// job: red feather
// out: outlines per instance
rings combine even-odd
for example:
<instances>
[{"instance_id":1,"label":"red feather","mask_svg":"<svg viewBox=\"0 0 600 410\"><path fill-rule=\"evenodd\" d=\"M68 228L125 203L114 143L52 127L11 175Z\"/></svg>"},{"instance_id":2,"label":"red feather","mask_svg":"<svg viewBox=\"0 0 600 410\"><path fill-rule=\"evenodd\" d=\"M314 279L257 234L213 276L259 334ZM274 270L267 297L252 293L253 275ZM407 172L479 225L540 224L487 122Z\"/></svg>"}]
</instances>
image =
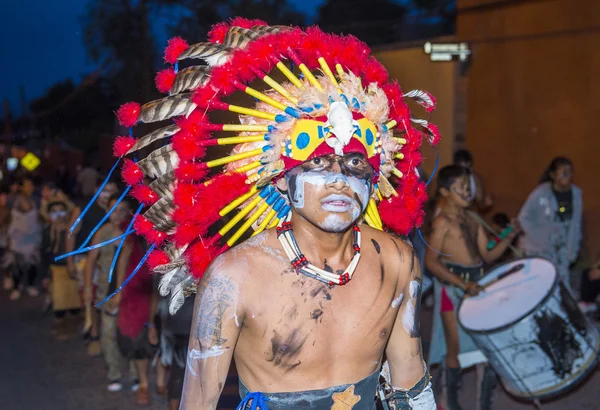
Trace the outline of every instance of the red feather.
<instances>
[{"instance_id":1,"label":"red feather","mask_svg":"<svg viewBox=\"0 0 600 410\"><path fill-rule=\"evenodd\" d=\"M220 102L219 97L219 92L215 90L212 86L208 85L207 86L201 87L193 91L192 100L199 108L203 109L210 108L216 102Z\"/></svg>"},{"instance_id":2,"label":"red feather","mask_svg":"<svg viewBox=\"0 0 600 410\"><path fill-rule=\"evenodd\" d=\"M208 174L208 170L205 165L200 163L186 162L181 162L178 167L175 171L176 178L187 182L192 181L197 181L202 179Z\"/></svg>"},{"instance_id":3,"label":"red feather","mask_svg":"<svg viewBox=\"0 0 600 410\"><path fill-rule=\"evenodd\" d=\"M128 136L117 136L113 144L113 153L115 157L121 157L126 155L127 153L133 146L136 142L135 138Z\"/></svg>"},{"instance_id":4,"label":"red feather","mask_svg":"<svg viewBox=\"0 0 600 410\"><path fill-rule=\"evenodd\" d=\"M156 86L158 90L163 93L168 93L171 89L173 85L176 76L175 69L169 68L160 71L156 74L155 81Z\"/></svg>"},{"instance_id":5,"label":"red feather","mask_svg":"<svg viewBox=\"0 0 600 410\"><path fill-rule=\"evenodd\" d=\"M211 74L211 78L210 83L214 89L220 90L224 95L229 95L237 89L235 86L235 82L237 79L237 70L231 62L218 67L214 68Z\"/></svg>"},{"instance_id":6,"label":"red feather","mask_svg":"<svg viewBox=\"0 0 600 410\"><path fill-rule=\"evenodd\" d=\"M181 130L186 131L193 137L200 140L205 139L210 137L209 128L205 125L209 120L208 116L204 112L200 110L195 110L187 117L180 117L174 121L180 126Z\"/></svg>"},{"instance_id":7,"label":"red feather","mask_svg":"<svg viewBox=\"0 0 600 410\"><path fill-rule=\"evenodd\" d=\"M380 85L384 84L388 79L388 75L387 71L384 66L380 63L372 56L363 67L364 78L365 78L367 84L374 82Z\"/></svg>"},{"instance_id":8,"label":"red feather","mask_svg":"<svg viewBox=\"0 0 600 410\"><path fill-rule=\"evenodd\" d=\"M131 191L131 195L141 203L148 205L152 205L160 199L157 194L145 184L139 184L134 186Z\"/></svg>"},{"instance_id":9,"label":"red feather","mask_svg":"<svg viewBox=\"0 0 600 410\"><path fill-rule=\"evenodd\" d=\"M208 38L210 42L221 44L225 37L230 26L227 22L221 22L212 26L208 34Z\"/></svg>"},{"instance_id":10,"label":"red feather","mask_svg":"<svg viewBox=\"0 0 600 410\"><path fill-rule=\"evenodd\" d=\"M146 218L140 215L135 219L133 226L136 232L144 236L148 233L154 229L154 226L151 221L150 221Z\"/></svg>"},{"instance_id":11,"label":"red feather","mask_svg":"<svg viewBox=\"0 0 600 410\"><path fill-rule=\"evenodd\" d=\"M154 270L156 267L170 263L170 259L166 252L159 249L155 249L149 254L146 262L150 270Z\"/></svg>"},{"instance_id":12,"label":"red feather","mask_svg":"<svg viewBox=\"0 0 600 410\"><path fill-rule=\"evenodd\" d=\"M118 109L117 114L118 120L120 124L126 127L130 127L134 126L137 122L141 111L141 107L139 103L133 102L129 102L124 104Z\"/></svg>"},{"instance_id":13,"label":"red feather","mask_svg":"<svg viewBox=\"0 0 600 410\"><path fill-rule=\"evenodd\" d=\"M125 159L121 174L124 181L129 185L136 185L142 182L144 175L141 169L137 165L136 163L129 159Z\"/></svg>"},{"instance_id":14,"label":"red feather","mask_svg":"<svg viewBox=\"0 0 600 410\"><path fill-rule=\"evenodd\" d=\"M178 208L174 211L173 220L177 223L186 224L185 228L181 226L177 228L174 238L177 244L181 245L190 243L190 238L194 238L206 233L210 226L220 219L219 211L232 201L245 193L250 189L249 185L245 183L246 177L244 174L232 173L234 174L221 174L211 179L209 184L204 183L196 185L198 189L194 197L196 201L193 207L185 207L188 202L182 198L175 198L174 202ZM182 199L181 204L178 199Z\"/></svg>"},{"instance_id":15,"label":"red feather","mask_svg":"<svg viewBox=\"0 0 600 410\"><path fill-rule=\"evenodd\" d=\"M164 56L164 60L170 64L174 64L177 62L178 58L183 52L189 48L188 44L183 38L179 37L175 37L167 41L169 42L165 49Z\"/></svg>"},{"instance_id":16,"label":"red feather","mask_svg":"<svg viewBox=\"0 0 600 410\"><path fill-rule=\"evenodd\" d=\"M186 130L182 130L173 135L172 140L173 147L177 153L180 159L184 161L189 161L195 159L204 157L206 153L206 148L198 143L198 140L188 132Z\"/></svg>"},{"instance_id":17,"label":"red feather","mask_svg":"<svg viewBox=\"0 0 600 410\"><path fill-rule=\"evenodd\" d=\"M190 247L185 253L192 275L196 278L200 279L203 275L210 264L219 254L219 248L213 244L214 240L201 240Z\"/></svg>"},{"instance_id":18,"label":"red feather","mask_svg":"<svg viewBox=\"0 0 600 410\"><path fill-rule=\"evenodd\" d=\"M265 26L268 24L267 23L259 19L249 19L241 17L235 17L230 20L230 25L233 27L238 27L245 28L249 29L255 26Z\"/></svg>"}]
</instances>

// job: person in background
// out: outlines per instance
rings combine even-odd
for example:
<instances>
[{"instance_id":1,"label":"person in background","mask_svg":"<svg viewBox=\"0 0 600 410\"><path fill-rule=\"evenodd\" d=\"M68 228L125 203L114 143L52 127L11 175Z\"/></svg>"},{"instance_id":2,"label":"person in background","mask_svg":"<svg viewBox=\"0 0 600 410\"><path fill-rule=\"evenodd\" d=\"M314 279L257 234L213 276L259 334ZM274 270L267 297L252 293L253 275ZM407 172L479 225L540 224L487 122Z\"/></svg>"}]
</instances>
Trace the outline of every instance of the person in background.
<instances>
[{"instance_id":1,"label":"person in background","mask_svg":"<svg viewBox=\"0 0 600 410\"><path fill-rule=\"evenodd\" d=\"M583 207L582 190L573 184L573 163L566 157L556 157L551 162L544 173L539 184L528 197L519 214L519 220L524 232L521 245L526 255L546 258L554 263L565 286L570 290L570 265L576 261L579 253L582 233L581 229Z\"/></svg>"},{"instance_id":2,"label":"person in background","mask_svg":"<svg viewBox=\"0 0 600 410\"><path fill-rule=\"evenodd\" d=\"M139 385L136 392L136 403L140 405L146 405L150 403L149 383L149 361L154 355L159 343L156 319L158 300L154 295L154 278L145 263L123 289L114 298L119 307L117 322L117 338L119 347L122 354L126 359L134 362L137 372ZM118 260L116 275L116 286L119 287L133 272L143 257L146 251L144 245L139 237L134 235L127 237ZM130 220L125 220L121 225L121 231L125 230ZM129 205L130 211L133 206Z\"/></svg>"},{"instance_id":3,"label":"person in background","mask_svg":"<svg viewBox=\"0 0 600 410\"><path fill-rule=\"evenodd\" d=\"M468 169L469 175L470 197L472 204L476 211L483 214L491 209L493 205L493 200L490 194L486 191L483 179L478 173L473 170L473 163L474 163L472 154L466 149L456 150L454 154L454 164Z\"/></svg>"},{"instance_id":4,"label":"person in background","mask_svg":"<svg viewBox=\"0 0 600 410\"><path fill-rule=\"evenodd\" d=\"M118 190L117 185L113 182L108 182L103 188L96 200L92 203L90 207L74 230L72 235L68 237L66 245L66 253L70 253L83 246L92 231L106 215L109 200ZM84 333L90 336L88 347L88 355L93 356L101 354L101 349L98 336L98 321L92 310L90 305L85 305L85 316ZM88 253L81 253L66 259L68 269L70 276L78 278L81 290L83 293L83 277ZM74 209L68 226L72 226L80 216L82 211L87 206L87 201L81 200ZM96 181L96 191L101 188L103 182L99 177ZM92 281L96 274L92 271ZM89 242L86 246L90 246Z\"/></svg>"},{"instance_id":5,"label":"person in background","mask_svg":"<svg viewBox=\"0 0 600 410\"><path fill-rule=\"evenodd\" d=\"M582 275L580 301L578 304L583 313L597 313L599 310L599 303L598 296L600 296L600 256L596 258L595 263L583 270ZM597 319L600 319L600 315L597 315Z\"/></svg>"},{"instance_id":6,"label":"person in background","mask_svg":"<svg viewBox=\"0 0 600 410\"><path fill-rule=\"evenodd\" d=\"M37 272L37 266L40 261L41 229L38 210L35 202L32 197L35 187L33 180L29 177L24 177L21 183L19 194L16 198L11 211L11 218L8 229L9 245L9 262L12 269L14 284L10 296L10 300L18 300L21 295L21 291L24 287L30 296L35 297L39 295L38 289L34 286Z\"/></svg>"},{"instance_id":7,"label":"person in background","mask_svg":"<svg viewBox=\"0 0 600 410\"><path fill-rule=\"evenodd\" d=\"M4 260L8 243L8 228L10 220L10 209L8 206L8 194L5 192L1 192L0 195L0 266L2 266L3 286L3 290L11 290L13 287L13 279L8 270L4 270Z\"/></svg>"},{"instance_id":8,"label":"person in background","mask_svg":"<svg viewBox=\"0 0 600 410\"><path fill-rule=\"evenodd\" d=\"M435 210L428 216L432 220L426 230L430 247L426 251L425 262L427 269L435 275L434 285L435 303L433 328L431 349L429 353L429 365L440 364L445 375L445 391L441 400L443 409L461 410L458 398L461 376L461 369L484 363L486 358L480 357L469 359L469 353L477 352L478 348L472 339L458 324L457 309L464 295L475 296L483 289L477 283L484 273L484 264L490 264L499 258L507 249L518 233L516 229L492 249L487 249L488 237L482 225L467 212L471 202L469 172L463 166L451 165L441 169L438 175L435 202L429 208ZM495 382L495 376L491 367L485 365L480 381L477 408L481 410L490 410Z\"/></svg>"},{"instance_id":9,"label":"person in background","mask_svg":"<svg viewBox=\"0 0 600 410\"><path fill-rule=\"evenodd\" d=\"M94 310L92 317L96 320L100 316L99 326L95 325L91 330L92 344L99 338L102 352L108 369L107 375L109 382L107 389L113 393L123 389L121 367L123 360L117 341L117 321L119 309L119 298L113 298L100 305L97 312L92 306L96 306L117 289L116 273L109 283L109 274L119 241L115 241L105 246L91 250L86 261L84 275L84 303ZM122 233L121 225L131 217L131 210L127 201L121 201L110 215L109 220L94 235L90 245L96 245L118 236ZM117 202L120 197L116 194L108 200L108 209L112 208ZM130 371L133 381L137 380L135 369L130 366ZM97 275L94 281L93 274L97 269Z\"/></svg>"},{"instance_id":10,"label":"person in background","mask_svg":"<svg viewBox=\"0 0 600 410\"><path fill-rule=\"evenodd\" d=\"M57 340L66 340L76 332L78 321L82 306L77 278L70 276L64 259L55 262L56 257L64 254L65 250L70 213L69 202L64 200L64 195L56 195L47 199L46 210L50 223L44 228L42 246L43 259L50 273L51 283L51 298L54 315L54 324L53 329Z\"/></svg>"},{"instance_id":11,"label":"person in background","mask_svg":"<svg viewBox=\"0 0 600 410\"><path fill-rule=\"evenodd\" d=\"M165 303L164 316L164 320L161 331L161 355L160 360L165 367L170 366L170 372L167 387L167 395L169 402L169 410L178 410L179 408L183 389L185 370L187 361L188 349L193 313L195 298L195 294L187 298L181 308L173 315L168 314L168 305Z\"/></svg>"},{"instance_id":12,"label":"person in background","mask_svg":"<svg viewBox=\"0 0 600 410\"><path fill-rule=\"evenodd\" d=\"M76 192L85 200L89 200L93 196L96 191L97 185L97 180L101 177L98 171L94 166L88 165L79 172L77 176Z\"/></svg>"}]
</instances>

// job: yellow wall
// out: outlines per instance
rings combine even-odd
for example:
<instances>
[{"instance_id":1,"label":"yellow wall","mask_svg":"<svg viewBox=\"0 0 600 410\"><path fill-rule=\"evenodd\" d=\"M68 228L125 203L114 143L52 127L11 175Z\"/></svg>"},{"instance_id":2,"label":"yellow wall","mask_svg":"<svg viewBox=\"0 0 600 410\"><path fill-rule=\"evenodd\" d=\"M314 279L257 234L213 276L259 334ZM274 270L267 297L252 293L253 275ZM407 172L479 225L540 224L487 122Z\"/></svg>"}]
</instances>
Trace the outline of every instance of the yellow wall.
<instances>
[{"instance_id":1,"label":"yellow wall","mask_svg":"<svg viewBox=\"0 0 600 410\"><path fill-rule=\"evenodd\" d=\"M575 161L575 181L584 191L584 215L590 248L593 254L600 252L600 193L597 176L600 130L600 106L598 99L600 90L600 0L533 0L526 2L505 1L494 7L470 8L490 2L485 0L459 0L458 36L460 40L471 42L474 54L468 75L469 81L467 135L467 145L475 155L475 167L483 176L496 198L497 209L515 215L528 194L535 186L543 170L554 156L565 155Z\"/></svg>"},{"instance_id":2,"label":"yellow wall","mask_svg":"<svg viewBox=\"0 0 600 410\"><path fill-rule=\"evenodd\" d=\"M454 129L454 85L456 63L450 62L431 62L428 55L424 53L422 47L400 48L374 51L375 56L387 69L391 79L396 79L404 92L416 89L426 90L433 94L437 101L437 109L432 113L430 121L439 127L442 139L438 146L440 158L440 167L452 161ZM424 158L423 169L429 176L434 168L435 160L435 152L424 139L422 148ZM410 106L415 117L427 119L429 115L425 110L418 106Z\"/></svg>"}]
</instances>

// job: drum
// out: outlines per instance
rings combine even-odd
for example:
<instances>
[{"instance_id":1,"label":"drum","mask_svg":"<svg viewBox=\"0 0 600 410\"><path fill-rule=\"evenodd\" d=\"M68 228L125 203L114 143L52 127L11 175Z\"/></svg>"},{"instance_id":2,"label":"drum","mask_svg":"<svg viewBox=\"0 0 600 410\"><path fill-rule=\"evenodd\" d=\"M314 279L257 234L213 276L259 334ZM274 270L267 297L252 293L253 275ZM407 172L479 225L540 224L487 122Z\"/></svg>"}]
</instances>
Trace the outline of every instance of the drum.
<instances>
[{"instance_id":1,"label":"drum","mask_svg":"<svg viewBox=\"0 0 600 410\"><path fill-rule=\"evenodd\" d=\"M526 258L499 265L490 271L479 283L486 289L477 296L464 299L459 308L458 317L460 323L487 357L490 364L499 376L506 390L514 396L528 399L539 400L560 394L572 388L594 368L600 349L600 335L589 324L569 292L559 280L556 269L551 262L540 258Z\"/></svg>"}]
</instances>

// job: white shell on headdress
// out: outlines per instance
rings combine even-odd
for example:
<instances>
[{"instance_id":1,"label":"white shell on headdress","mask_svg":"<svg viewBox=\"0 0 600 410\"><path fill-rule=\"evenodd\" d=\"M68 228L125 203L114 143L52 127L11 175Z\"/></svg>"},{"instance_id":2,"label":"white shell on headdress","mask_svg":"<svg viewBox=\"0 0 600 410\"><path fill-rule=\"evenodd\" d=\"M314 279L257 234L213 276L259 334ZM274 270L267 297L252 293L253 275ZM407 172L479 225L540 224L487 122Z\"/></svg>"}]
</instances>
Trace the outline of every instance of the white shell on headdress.
<instances>
[{"instance_id":1,"label":"white shell on headdress","mask_svg":"<svg viewBox=\"0 0 600 410\"><path fill-rule=\"evenodd\" d=\"M343 149L350 141L355 132L358 127L358 123L353 118L352 113L346 104L342 102L337 101L331 103L329 109L327 116L328 120L325 126L329 128L330 135L326 137L326 143L335 150L336 155L343 155Z\"/></svg>"}]
</instances>

